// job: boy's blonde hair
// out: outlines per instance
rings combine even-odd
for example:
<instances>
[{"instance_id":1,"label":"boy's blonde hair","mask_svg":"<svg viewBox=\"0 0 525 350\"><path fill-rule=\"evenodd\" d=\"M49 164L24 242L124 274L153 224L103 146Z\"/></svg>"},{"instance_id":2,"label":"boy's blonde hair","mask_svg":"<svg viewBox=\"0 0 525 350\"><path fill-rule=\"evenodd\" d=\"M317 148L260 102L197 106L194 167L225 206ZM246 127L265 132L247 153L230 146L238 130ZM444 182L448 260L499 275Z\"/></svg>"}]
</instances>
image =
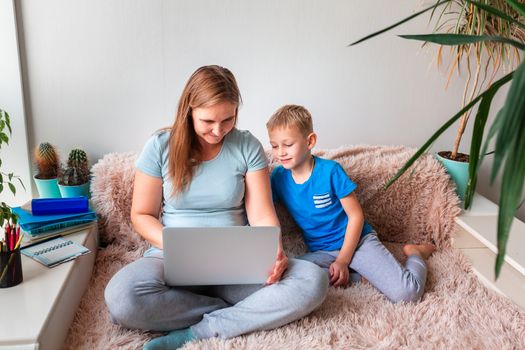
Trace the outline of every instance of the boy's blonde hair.
<instances>
[{"instance_id":1,"label":"boy's blonde hair","mask_svg":"<svg viewBox=\"0 0 525 350\"><path fill-rule=\"evenodd\" d=\"M308 110L304 107L299 105L285 105L277 110L270 118L266 125L267 129L271 131L277 128L294 126L298 128L301 133L306 137L313 132L313 123L311 115Z\"/></svg>"}]
</instances>

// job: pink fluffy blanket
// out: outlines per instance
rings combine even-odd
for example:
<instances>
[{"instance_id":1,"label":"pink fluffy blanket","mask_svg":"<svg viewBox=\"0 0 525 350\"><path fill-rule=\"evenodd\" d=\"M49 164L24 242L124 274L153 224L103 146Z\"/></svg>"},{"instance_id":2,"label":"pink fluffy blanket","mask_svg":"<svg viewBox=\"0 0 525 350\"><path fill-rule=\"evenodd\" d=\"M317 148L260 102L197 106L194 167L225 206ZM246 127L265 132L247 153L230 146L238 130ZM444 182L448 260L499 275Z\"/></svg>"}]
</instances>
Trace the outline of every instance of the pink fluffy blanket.
<instances>
[{"instance_id":1,"label":"pink fluffy blanket","mask_svg":"<svg viewBox=\"0 0 525 350\"><path fill-rule=\"evenodd\" d=\"M356 348L395 349L405 348L416 349L470 348L475 349L525 349L525 314L509 300L484 288L471 271L469 263L460 252L451 248L451 239L455 229L454 218L460 211L453 187L443 169L431 156L425 156L390 188L384 190L385 183L415 150L402 147L356 146L315 152L321 156L338 161L358 185L357 193L368 220L397 257L402 260L399 243L436 241L438 249L429 260L429 274L424 295L420 302L392 304L370 285L359 283L344 289L331 288L324 304L307 317L272 331L257 332L228 340L210 339L186 344L185 349L350 349ZM66 340L65 349L141 349L144 342L158 334L122 328L111 323L103 296L104 289L111 276L126 264L141 256L148 245L132 229L129 216L136 153L114 153L107 155L93 167L92 198L100 220L100 238L104 247L99 250L91 282L82 300ZM283 208L278 208L285 248L291 257L305 251L299 230Z\"/></svg>"}]
</instances>

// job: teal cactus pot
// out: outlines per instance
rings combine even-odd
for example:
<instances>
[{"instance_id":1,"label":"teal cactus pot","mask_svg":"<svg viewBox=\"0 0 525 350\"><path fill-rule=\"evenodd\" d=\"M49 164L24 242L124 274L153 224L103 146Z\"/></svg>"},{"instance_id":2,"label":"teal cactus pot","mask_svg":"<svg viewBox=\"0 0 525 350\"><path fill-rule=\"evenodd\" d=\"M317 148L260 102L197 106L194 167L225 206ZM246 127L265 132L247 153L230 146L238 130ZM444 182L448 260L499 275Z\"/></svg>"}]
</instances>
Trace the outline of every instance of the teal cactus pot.
<instances>
[{"instance_id":1,"label":"teal cactus pot","mask_svg":"<svg viewBox=\"0 0 525 350\"><path fill-rule=\"evenodd\" d=\"M39 198L61 198L61 193L58 186L58 182L57 178L51 179L41 179L33 177L35 183L39 194Z\"/></svg>"},{"instance_id":2,"label":"teal cactus pot","mask_svg":"<svg viewBox=\"0 0 525 350\"><path fill-rule=\"evenodd\" d=\"M469 162L452 160L444 157L442 157L439 153L435 155L437 159L441 162L456 185L456 192L462 201L464 200L467 187L468 183L469 173Z\"/></svg>"},{"instance_id":3,"label":"teal cactus pot","mask_svg":"<svg viewBox=\"0 0 525 350\"><path fill-rule=\"evenodd\" d=\"M89 197L89 190L90 186L89 182L79 185L69 185L69 186L58 184L62 198L78 197L81 196L85 196Z\"/></svg>"}]
</instances>

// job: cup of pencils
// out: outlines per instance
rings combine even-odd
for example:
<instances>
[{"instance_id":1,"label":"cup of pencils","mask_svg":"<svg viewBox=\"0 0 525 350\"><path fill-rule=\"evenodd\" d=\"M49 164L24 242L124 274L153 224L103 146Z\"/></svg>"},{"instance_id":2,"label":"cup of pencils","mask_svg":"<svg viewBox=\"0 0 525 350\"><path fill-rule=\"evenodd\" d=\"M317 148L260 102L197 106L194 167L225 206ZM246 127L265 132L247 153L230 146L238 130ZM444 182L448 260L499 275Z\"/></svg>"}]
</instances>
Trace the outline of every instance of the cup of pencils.
<instances>
[{"instance_id":1,"label":"cup of pencils","mask_svg":"<svg viewBox=\"0 0 525 350\"><path fill-rule=\"evenodd\" d=\"M20 245L23 235L20 235L20 225L9 222L6 222L4 229L4 239L0 240L0 288L6 288L15 286L22 282L23 278L21 258Z\"/></svg>"}]
</instances>

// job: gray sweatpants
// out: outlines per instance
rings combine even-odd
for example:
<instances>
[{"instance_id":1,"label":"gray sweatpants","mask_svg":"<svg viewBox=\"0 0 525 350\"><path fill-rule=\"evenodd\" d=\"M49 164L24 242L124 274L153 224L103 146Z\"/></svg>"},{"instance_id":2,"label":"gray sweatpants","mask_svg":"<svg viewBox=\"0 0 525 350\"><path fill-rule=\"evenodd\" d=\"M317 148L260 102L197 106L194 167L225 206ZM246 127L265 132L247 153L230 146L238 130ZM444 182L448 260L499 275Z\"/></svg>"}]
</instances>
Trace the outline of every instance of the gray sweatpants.
<instances>
[{"instance_id":1,"label":"gray sweatpants","mask_svg":"<svg viewBox=\"0 0 525 350\"><path fill-rule=\"evenodd\" d=\"M372 232L361 239L355 251L351 261L349 267L365 278L380 291L390 300L395 303L402 301L416 301L422 296L426 282L427 268L425 261L420 257L416 255L412 255L408 257L404 267L401 265L379 240L376 233ZM322 268L327 272L329 267L335 260L340 250L336 251L318 251L306 254L296 258L313 262ZM351 276L350 281L355 281L355 276Z\"/></svg>"},{"instance_id":2,"label":"gray sweatpants","mask_svg":"<svg viewBox=\"0 0 525 350\"><path fill-rule=\"evenodd\" d=\"M328 281L326 273L316 265L302 260L290 259L288 268L279 282L272 285L233 285L182 287L172 287L165 285L164 278L162 251L153 254L148 255L126 266L116 273L105 288L105 299L113 322L128 328L159 331L168 331L190 327L199 339L214 337L229 338L259 330L268 330L281 326L305 316L321 305L327 295Z\"/></svg>"}]
</instances>

